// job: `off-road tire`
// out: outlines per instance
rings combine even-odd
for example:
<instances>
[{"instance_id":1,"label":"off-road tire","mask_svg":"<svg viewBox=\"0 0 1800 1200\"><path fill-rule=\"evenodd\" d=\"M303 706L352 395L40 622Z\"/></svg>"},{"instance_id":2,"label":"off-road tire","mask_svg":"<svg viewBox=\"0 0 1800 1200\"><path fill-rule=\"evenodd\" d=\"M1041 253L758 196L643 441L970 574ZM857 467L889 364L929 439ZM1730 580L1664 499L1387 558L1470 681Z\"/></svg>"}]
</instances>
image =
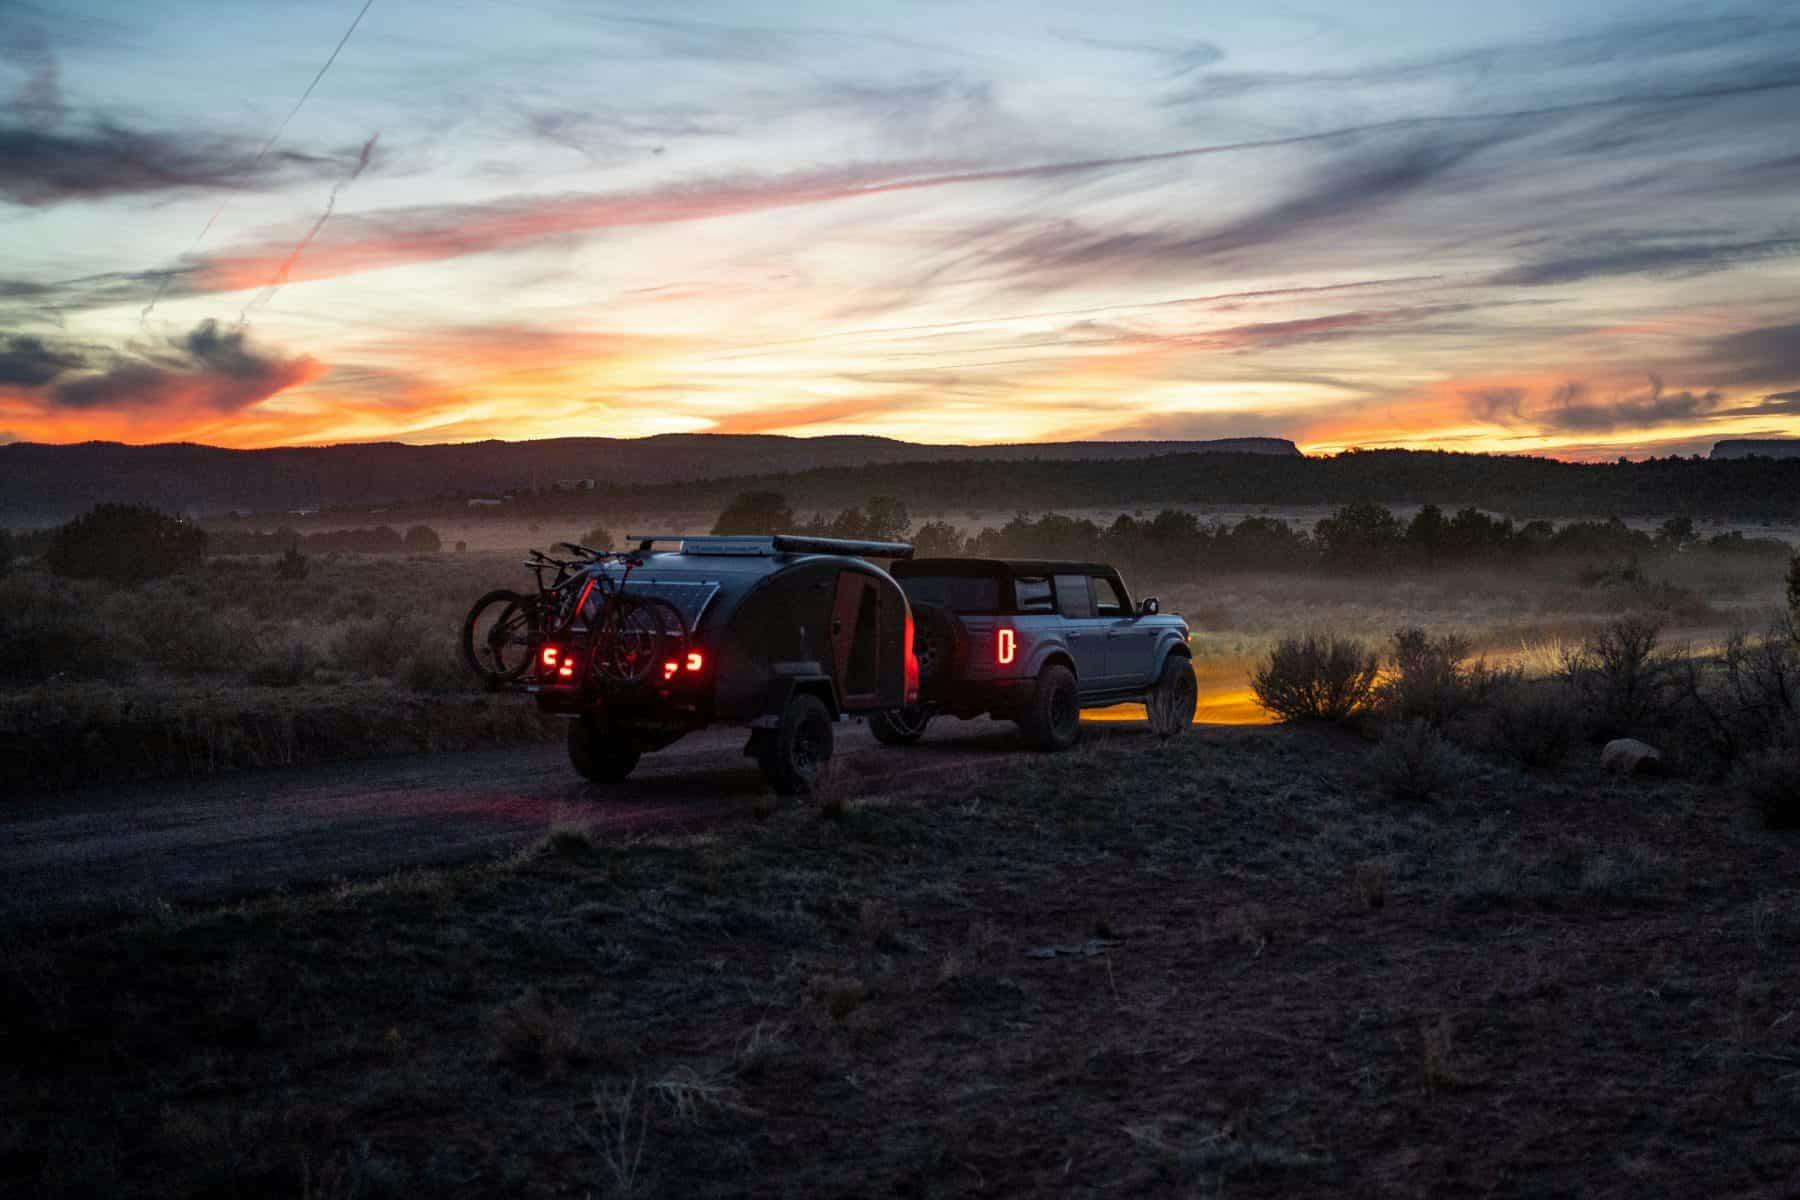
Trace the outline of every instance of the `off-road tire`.
<instances>
[{"instance_id":1,"label":"off-road tire","mask_svg":"<svg viewBox=\"0 0 1800 1200\"><path fill-rule=\"evenodd\" d=\"M832 754L834 737L832 717L825 703L815 695L801 693L790 697L783 709L779 726L762 739L755 752L762 773L776 793L785 796L811 793Z\"/></svg>"},{"instance_id":2,"label":"off-road tire","mask_svg":"<svg viewBox=\"0 0 1800 1200\"><path fill-rule=\"evenodd\" d=\"M901 746L914 744L921 739L931 718L929 711L919 707L888 710L881 710L870 715L868 722L870 730L877 741L888 746Z\"/></svg>"},{"instance_id":3,"label":"off-road tire","mask_svg":"<svg viewBox=\"0 0 1800 1200\"><path fill-rule=\"evenodd\" d=\"M1057 664L1050 664L1039 673L1032 696L1019 715L1019 724L1028 741L1038 748L1051 751L1064 750L1074 745L1080 736L1080 710L1076 676L1070 668Z\"/></svg>"},{"instance_id":4,"label":"off-road tire","mask_svg":"<svg viewBox=\"0 0 1800 1200\"><path fill-rule=\"evenodd\" d=\"M590 716L580 716L570 722L568 737L568 750L571 763L584 778L597 783L617 783L627 779L642 755L635 740L624 732Z\"/></svg>"},{"instance_id":5,"label":"off-road tire","mask_svg":"<svg viewBox=\"0 0 1800 1200\"><path fill-rule=\"evenodd\" d=\"M1190 659L1183 655L1171 653L1165 662L1157 681L1145 698L1147 716L1152 729L1158 737L1166 740L1192 725L1197 705L1197 684Z\"/></svg>"},{"instance_id":6,"label":"off-road tire","mask_svg":"<svg viewBox=\"0 0 1800 1200\"><path fill-rule=\"evenodd\" d=\"M966 628L958 617L945 606L932 603L920 603L912 606L914 621L914 654L918 664L921 690L937 693L943 690L960 677L968 658L969 636Z\"/></svg>"},{"instance_id":7,"label":"off-road tire","mask_svg":"<svg viewBox=\"0 0 1800 1200\"><path fill-rule=\"evenodd\" d=\"M490 687L497 687L519 679L530 668L541 622L536 601L510 589L498 589L482 595L465 615L459 647L464 664ZM490 639L503 629L508 638L504 644Z\"/></svg>"}]
</instances>

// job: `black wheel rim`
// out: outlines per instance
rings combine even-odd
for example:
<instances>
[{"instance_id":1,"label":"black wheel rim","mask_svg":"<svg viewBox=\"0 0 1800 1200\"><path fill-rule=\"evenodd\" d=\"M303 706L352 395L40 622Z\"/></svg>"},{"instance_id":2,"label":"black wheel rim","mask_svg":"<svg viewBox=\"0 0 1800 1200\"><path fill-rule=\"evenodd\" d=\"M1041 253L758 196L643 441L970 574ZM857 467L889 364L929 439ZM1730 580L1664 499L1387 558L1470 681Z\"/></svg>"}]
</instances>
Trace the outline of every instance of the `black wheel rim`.
<instances>
[{"instance_id":1,"label":"black wheel rim","mask_svg":"<svg viewBox=\"0 0 1800 1200\"><path fill-rule=\"evenodd\" d=\"M900 732L909 736L915 736L923 732L929 718L923 708L895 709L889 716L890 723Z\"/></svg>"}]
</instances>

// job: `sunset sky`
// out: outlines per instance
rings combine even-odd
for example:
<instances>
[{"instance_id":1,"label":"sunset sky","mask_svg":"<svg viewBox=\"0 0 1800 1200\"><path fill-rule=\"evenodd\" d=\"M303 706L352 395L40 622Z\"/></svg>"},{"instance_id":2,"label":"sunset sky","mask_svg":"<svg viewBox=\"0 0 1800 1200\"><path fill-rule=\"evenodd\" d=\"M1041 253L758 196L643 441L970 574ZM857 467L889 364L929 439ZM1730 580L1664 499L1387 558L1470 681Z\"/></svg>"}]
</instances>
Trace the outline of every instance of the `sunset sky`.
<instances>
[{"instance_id":1,"label":"sunset sky","mask_svg":"<svg viewBox=\"0 0 1800 1200\"><path fill-rule=\"evenodd\" d=\"M1518 2L1224 3L703 3L469 2L0 0L0 440L198 441L229 446L702 432L869 433L933 442L1288 436L1310 452L1392 445L1598 457L1703 452L1722 436L1800 436L1800 11L1792 5Z\"/></svg>"}]
</instances>

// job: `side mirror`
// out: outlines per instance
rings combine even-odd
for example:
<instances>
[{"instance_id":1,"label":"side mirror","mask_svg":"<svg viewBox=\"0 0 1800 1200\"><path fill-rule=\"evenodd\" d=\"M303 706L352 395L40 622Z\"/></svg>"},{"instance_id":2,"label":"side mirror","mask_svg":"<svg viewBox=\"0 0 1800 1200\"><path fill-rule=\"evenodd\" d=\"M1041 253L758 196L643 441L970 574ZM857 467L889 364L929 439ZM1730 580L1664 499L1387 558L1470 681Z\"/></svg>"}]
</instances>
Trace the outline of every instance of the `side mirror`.
<instances>
[{"instance_id":1,"label":"side mirror","mask_svg":"<svg viewBox=\"0 0 1800 1200\"><path fill-rule=\"evenodd\" d=\"M1156 597L1148 597L1143 599L1140 605L1140 615L1155 615L1159 613L1160 609L1159 602Z\"/></svg>"}]
</instances>

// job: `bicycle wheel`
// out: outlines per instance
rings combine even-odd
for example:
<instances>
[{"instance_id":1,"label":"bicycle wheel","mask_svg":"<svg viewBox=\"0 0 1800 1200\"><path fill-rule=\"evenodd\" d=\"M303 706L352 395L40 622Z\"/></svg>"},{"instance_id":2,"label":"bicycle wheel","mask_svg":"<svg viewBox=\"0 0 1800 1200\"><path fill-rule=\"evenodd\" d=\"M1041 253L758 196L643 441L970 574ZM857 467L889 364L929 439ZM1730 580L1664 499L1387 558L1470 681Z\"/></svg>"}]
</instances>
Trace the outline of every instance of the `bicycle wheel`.
<instances>
[{"instance_id":1,"label":"bicycle wheel","mask_svg":"<svg viewBox=\"0 0 1800 1200\"><path fill-rule=\"evenodd\" d=\"M602 681L617 684L643 684L655 678L665 661L682 662L688 630L682 614L672 603L657 597L628 596L620 596L604 613L594 637L593 672Z\"/></svg>"},{"instance_id":2,"label":"bicycle wheel","mask_svg":"<svg viewBox=\"0 0 1800 1200\"><path fill-rule=\"evenodd\" d=\"M506 589L498 589L483 596L472 606L464 622L460 647L465 665L491 686L517 680L529 668L539 628L537 600Z\"/></svg>"}]
</instances>

